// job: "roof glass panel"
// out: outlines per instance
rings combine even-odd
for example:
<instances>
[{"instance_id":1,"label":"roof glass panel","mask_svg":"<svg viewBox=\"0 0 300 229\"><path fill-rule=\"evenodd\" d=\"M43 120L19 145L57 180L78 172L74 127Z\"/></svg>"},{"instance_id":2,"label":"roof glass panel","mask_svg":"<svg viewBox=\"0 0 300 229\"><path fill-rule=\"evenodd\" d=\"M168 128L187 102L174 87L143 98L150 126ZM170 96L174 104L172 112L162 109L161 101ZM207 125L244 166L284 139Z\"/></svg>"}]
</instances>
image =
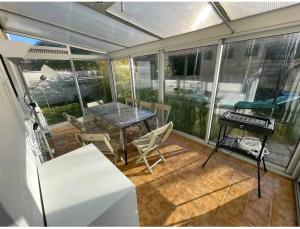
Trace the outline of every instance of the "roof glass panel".
<instances>
[{"instance_id":1,"label":"roof glass panel","mask_svg":"<svg viewBox=\"0 0 300 229\"><path fill-rule=\"evenodd\" d=\"M222 22L220 18L216 14L212 8L211 5L205 2L123 2L123 8L121 7L121 3L117 2L107 10L107 12L114 15L153 33L164 38L193 31L218 24Z\"/></svg>"},{"instance_id":2,"label":"roof glass panel","mask_svg":"<svg viewBox=\"0 0 300 229\"><path fill-rule=\"evenodd\" d=\"M42 46L51 47L66 48L66 45L64 45L52 42L42 40L38 39L31 38L24 36L17 35L12 33L8 33L9 40L16 41L16 42L20 42L29 44L33 46Z\"/></svg>"},{"instance_id":3,"label":"roof glass panel","mask_svg":"<svg viewBox=\"0 0 300 229\"><path fill-rule=\"evenodd\" d=\"M88 50L83 49L75 47L70 47L70 50L72 54L83 55L98 55L99 53Z\"/></svg>"},{"instance_id":4,"label":"roof glass panel","mask_svg":"<svg viewBox=\"0 0 300 229\"><path fill-rule=\"evenodd\" d=\"M285 1L278 2L271 2L265 1L267 2L220 2L220 3L224 9L231 20L234 20L242 18L249 16L255 15L282 8L298 3L296 2L283 2Z\"/></svg>"},{"instance_id":5,"label":"roof glass panel","mask_svg":"<svg viewBox=\"0 0 300 229\"><path fill-rule=\"evenodd\" d=\"M75 31L84 35L97 38L110 43L120 45L124 47L128 47L156 40L157 39L129 26L85 6L81 4L73 2L0 2L0 8L4 10L51 24L60 26L60 27Z\"/></svg>"},{"instance_id":6,"label":"roof glass panel","mask_svg":"<svg viewBox=\"0 0 300 229\"><path fill-rule=\"evenodd\" d=\"M89 37L76 33L54 26L50 26L44 23L31 20L31 19L21 17L10 13L0 11L0 23L3 28L9 31L12 31L16 33L20 33L32 37L36 37L50 40L62 43L80 47L97 51L106 53L107 52L119 50L123 48L123 47L107 43L100 40Z\"/></svg>"}]
</instances>

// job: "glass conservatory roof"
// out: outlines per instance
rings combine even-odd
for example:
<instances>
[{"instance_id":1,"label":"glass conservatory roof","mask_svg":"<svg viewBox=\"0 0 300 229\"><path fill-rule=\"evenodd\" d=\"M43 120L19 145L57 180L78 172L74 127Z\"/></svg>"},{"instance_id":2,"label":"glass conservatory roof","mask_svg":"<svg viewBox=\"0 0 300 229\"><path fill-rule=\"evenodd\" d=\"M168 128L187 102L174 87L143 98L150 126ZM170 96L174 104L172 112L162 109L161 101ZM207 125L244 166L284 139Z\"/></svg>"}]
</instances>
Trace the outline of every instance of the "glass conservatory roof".
<instances>
[{"instance_id":1,"label":"glass conservatory roof","mask_svg":"<svg viewBox=\"0 0 300 229\"><path fill-rule=\"evenodd\" d=\"M295 4L295 2L221 2L220 4L224 9L231 20L234 20L254 15L286 7Z\"/></svg>"},{"instance_id":2,"label":"glass conservatory roof","mask_svg":"<svg viewBox=\"0 0 300 229\"><path fill-rule=\"evenodd\" d=\"M181 34L184 33L189 32L207 27L222 23L222 21L214 11L211 5L205 2L192 2L188 3L176 2L143 2L139 3L133 2L126 2L122 13L121 3L119 2L111 6L107 11L112 14L123 19L146 29L163 38Z\"/></svg>"},{"instance_id":3,"label":"glass conservatory roof","mask_svg":"<svg viewBox=\"0 0 300 229\"><path fill-rule=\"evenodd\" d=\"M216 10L215 3L207 2L109 2L78 3L80 2L0 2L0 23L3 29L10 32L18 33L33 37L41 38L94 50L106 53L150 42L169 37L186 33L205 28L223 23L224 17L230 21L286 7L295 4L294 2L219 2ZM223 15L220 15L220 6L223 13Z\"/></svg>"}]
</instances>

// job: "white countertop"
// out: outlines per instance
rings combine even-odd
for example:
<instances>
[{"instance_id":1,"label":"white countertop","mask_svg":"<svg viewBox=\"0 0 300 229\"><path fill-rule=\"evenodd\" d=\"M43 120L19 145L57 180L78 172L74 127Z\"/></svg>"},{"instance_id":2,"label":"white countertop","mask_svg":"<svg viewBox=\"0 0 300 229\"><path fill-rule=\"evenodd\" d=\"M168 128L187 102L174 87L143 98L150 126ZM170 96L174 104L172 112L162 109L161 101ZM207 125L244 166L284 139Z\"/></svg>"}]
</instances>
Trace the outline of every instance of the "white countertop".
<instances>
[{"instance_id":1,"label":"white countertop","mask_svg":"<svg viewBox=\"0 0 300 229\"><path fill-rule=\"evenodd\" d=\"M117 202L129 192L135 192L135 187L133 183L111 162L92 144L78 149L40 165L38 169L42 195L45 213L48 226L87 226Z\"/></svg>"}]
</instances>

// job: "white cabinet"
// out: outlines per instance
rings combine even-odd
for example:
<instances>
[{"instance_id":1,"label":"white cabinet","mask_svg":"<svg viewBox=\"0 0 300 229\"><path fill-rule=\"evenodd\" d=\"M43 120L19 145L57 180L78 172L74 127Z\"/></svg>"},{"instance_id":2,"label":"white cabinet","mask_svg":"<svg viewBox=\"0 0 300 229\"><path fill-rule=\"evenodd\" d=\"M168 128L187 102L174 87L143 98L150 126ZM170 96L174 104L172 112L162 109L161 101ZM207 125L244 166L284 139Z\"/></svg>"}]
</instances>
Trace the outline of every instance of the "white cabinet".
<instances>
[{"instance_id":1,"label":"white cabinet","mask_svg":"<svg viewBox=\"0 0 300 229\"><path fill-rule=\"evenodd\" d=\"M138 214L135 187L133 183L92 144L88 145L40 165L38 169L45 215L48 226L139 226Z\"/></svg>"}]
</instances>

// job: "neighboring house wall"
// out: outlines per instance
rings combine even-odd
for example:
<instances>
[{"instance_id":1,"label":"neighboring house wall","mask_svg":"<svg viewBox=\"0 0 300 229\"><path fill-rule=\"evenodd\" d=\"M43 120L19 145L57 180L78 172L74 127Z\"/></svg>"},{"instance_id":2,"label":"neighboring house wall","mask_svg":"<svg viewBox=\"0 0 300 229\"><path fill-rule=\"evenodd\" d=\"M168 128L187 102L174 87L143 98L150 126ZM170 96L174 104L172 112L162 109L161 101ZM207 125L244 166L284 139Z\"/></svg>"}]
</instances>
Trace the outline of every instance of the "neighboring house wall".
<instances>
[{"instance_id":1,"label":"neighboring house wall","mask_svg":"<svg viewBox=\"0 0 300 229\"><path fill-rule=\"evenodd\" d=\"M32 124L30 120L26 120L27 126L25 124L26 115L24 115L16 98L12 91L6 75L3 70L2 66L0 66L0 124L0 184L0 226L12 225L25 226L43 226L43 218L40 197L37 170L37 162L34 151L36 151L32 145L32 137L26 128L32 128ZM20 102L23 100L23 95L19 94Z\"/></svg>"}]
</instances>

